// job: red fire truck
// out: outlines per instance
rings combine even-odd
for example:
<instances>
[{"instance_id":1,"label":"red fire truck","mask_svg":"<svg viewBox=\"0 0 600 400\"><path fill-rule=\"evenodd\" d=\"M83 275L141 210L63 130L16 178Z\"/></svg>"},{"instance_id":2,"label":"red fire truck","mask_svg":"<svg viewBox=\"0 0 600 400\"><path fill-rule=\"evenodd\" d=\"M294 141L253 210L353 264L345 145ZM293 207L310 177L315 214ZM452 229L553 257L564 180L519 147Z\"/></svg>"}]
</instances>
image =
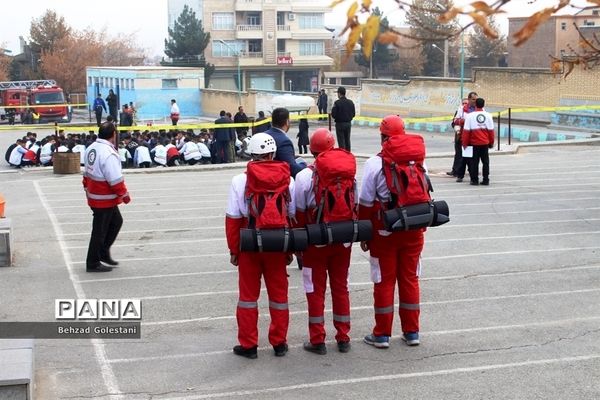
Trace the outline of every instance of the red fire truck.
<instances>
[{"instance_id":1,"label":"red fire truck","mask_svg":"<svg viewBox=\"0 0 600 400\"><path fill-rule=\"evenodd\" d=\"M28 109L37 112L40 116L40 122L69 122L69 115L63 90L58 86L54 80L31 80L29 81L16 81L0 82L0 117L3 119L14 119L14 115L19 115L23 122Z\"/></svg>"}]
</instances>

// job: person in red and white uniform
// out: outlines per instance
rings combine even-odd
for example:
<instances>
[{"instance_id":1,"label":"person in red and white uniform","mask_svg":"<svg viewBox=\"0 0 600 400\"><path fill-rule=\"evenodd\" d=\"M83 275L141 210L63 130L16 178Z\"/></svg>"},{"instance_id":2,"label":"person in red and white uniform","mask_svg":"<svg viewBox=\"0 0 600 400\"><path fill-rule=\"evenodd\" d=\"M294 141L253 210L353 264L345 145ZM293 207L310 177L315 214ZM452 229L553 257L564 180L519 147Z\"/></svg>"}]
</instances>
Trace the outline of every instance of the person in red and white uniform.
<instances>
[{"instance_id":1,"label":"person in red and white uniform","mask_svg":"<svg viewBox=\"0 0 600 400\"><path fill-rule=\"evenodd\" d=\"M468 166L470 170L470 159L468 158L462 157L462 132L464 128L465 119L468 114L476 110L475 102L478 97L477 92L469 92L467 99L467 104L463 104L457 111L453 120L453 127L455 130L455 153L455 163L453 164L452 175L456 177L456 182L462 182Z\"/></svg>"},{"instance_id":2,"label":"person in red and white uniform","mask_svg":"<svg viewBox=\"0 0 600 400\"><path fill-rule=\"evenodd\" d=\"M172 123L173 126L176 126L180 117L180 110L177 104L175 99L172 99L171 101L170 116Z\"/></svg>"},{"instance_id":3,"label":"person in red and white uniform","mask_svg":"<svg viewBox=\"0 0 600 400\"><path fill-rule=\"evenodd\" d=\"M326 335L325 326L325 297L328 275L331 292L333 311L333 324L337 332L335 337L339 351L346 354L350 349L350 303L348 285L348 273L351 255L351 243L337 243L324 246L310 246L302 255L303 266L302 271L305 292L307 296L310 340L304 343L303 348L307 351L322 355L327 353L325 342ZM296 214L298 226L303 227L310 221L315 219L317 206L315 198L313 179L313 167L309 167L300 171L296 176L295 186ZM335 137L327 128L319 128L310 136L309 149L315 158L320 154L333 148L335 144Z\"/></svg>"},{"instance_id":4,"label":"person in red and white uniform","mask_svg":"<svg viewBox=\"0 0 600 400\"><path fill-rule=\"evenodd\" d=\"M245 196L247 177L244 172L233 177L228 200L225 225L231 265L238 266L239 292L239 299L236 313L238 328L238 344L233 349L234 354L252 359L257 358L258 336L258 302L261 285L261 276L264 276L265 284L268 293L271 322L269 329L269 342L273 347L276 356L284 356L288 351L287 334L289 322L287 265L292 261L292 255L282 252L240 252L240 229L248 227L249 211ZM252 136L249 147L253 160L273 160L277 149L274 139L266 133L259 133ZM289 190L291 199L288 205L288 216L293 219L295 215L294 186L294 179L290 178Z\"/></svg>"},{"instance_id":5,"label":"person in red and white uniform","mask_svg":"<svg viewBox=\"0 0 600 400\"><path fill-rule=\"evenodd\" d=\"M462 137L462 144L464 149L468 146L473 146L473 156L470 161L470 167L469 172L471 185L479 185L479 162L481 159L482 165L482 185L489 185L489 149L493 148L495 136L494 129L494 123L491 114L484 110L485 102L484 98L478 98L475 103L476 105L476 110L466 116Z\"/></svg>"},{"instance_id":6,"label":"person in red and white uniform","mask_svg":"<svg viewBox=\"0 0 600 400\"><path fill-rule=\"evenodd\" d=\"M383 205L390 201L391 195L382 168L383 164L381 156L377 155L368 159L365 164L359 199L359 219L371 219L373 226L373 239L368 242L361 242L362 251L370 251L370 260L371 278L374 283L374 301L375 325L371 334L364 337L364 342L378 348L389 348L394 312L394 294L396 285L398 285L399 305L399 313L403 335L402 339L410 346L419 345L420 288L418 278L421 254L424 242L423 230L415 230L392 232L385 230L382 220ZM380 126L382 144L392 136L406 134L403 120L398 115L391 115L384 118Z\"/></svg>"},{"instance_id":7,"label":"person in red and white uniform","mask_svg":"<svg viewBox=\"0 0 600 400\"><path fill-rule=\"evenodd\" d=\"M111 256L110 249L117 237L123 222L118 205L122 203L128 204L131 199L123 178L120 158L115 146L118 134L115 125L111 122L105 122L99 126L98 139L86 149L83 184L87 199L87 202L93 213L92 231L86 261L86 271L91 272L103 272L112 271L112 266L119 265Z\"/></svg>"}]
</instances>

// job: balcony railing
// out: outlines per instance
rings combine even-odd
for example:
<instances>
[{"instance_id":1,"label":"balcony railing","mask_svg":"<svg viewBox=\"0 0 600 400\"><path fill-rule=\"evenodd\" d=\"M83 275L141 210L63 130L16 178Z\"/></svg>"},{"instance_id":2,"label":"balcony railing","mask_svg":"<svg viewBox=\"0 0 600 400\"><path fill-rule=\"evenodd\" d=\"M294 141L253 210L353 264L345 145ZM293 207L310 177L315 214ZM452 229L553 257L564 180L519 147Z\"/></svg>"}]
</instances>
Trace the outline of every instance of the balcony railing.
<instances>
[{"instance_id":1,"label":"balcony railing","mask_svg":"<svg viewBox=\"0 0 600 400\"><path fill-rule=\"evenodd\" d=\"M277 57L291 57L291 53L289 52L277 52Z\"/></svg>"},{"instance_id":2,"label":"balcony railing","mask_svg":"<svg viewBox=\"0 0 600 400\"><path fill-rule=\"evenodd\" d=\"M263 53L261 52L257 52L243 51L241 52L240 53L240 57L245 58L261 58L263 57Z\"/></svg>"},{"instance_id":3,"label":"balcony railing","mask_svg":"<svg viewBox=\"0 0 600 400\"><path fill-rule=\"evenodd\" d=\"M237 25L237 31L261 31L262 29L262 25Z\"/></svg>"},{"instance_id":4,"label":"balcony railing","mask_svg":"<svg viewBox=\"0 0 600 400\"><path fill-rule=\"evenodd\" d=\"M277 30L280 31L290 31L290 26L288 25L277 25Z\"/></svg>"}]
</instances>

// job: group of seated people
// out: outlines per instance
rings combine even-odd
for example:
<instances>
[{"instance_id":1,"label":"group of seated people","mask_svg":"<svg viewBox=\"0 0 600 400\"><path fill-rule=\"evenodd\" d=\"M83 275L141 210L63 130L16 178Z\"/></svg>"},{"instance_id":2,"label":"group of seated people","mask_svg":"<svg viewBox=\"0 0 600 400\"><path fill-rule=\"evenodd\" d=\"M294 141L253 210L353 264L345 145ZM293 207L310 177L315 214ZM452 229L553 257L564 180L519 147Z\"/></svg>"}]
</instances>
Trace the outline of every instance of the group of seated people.
<instances>
[{"instance_id":1,"label":"group of seated people","mask_svg":"<svg viewBox=\"0 0 600 400\"><path fill-rule=\"evenodd\" d=\"M168 167L182 165L209 164L217 162L215 147L212 130L203 129L198 133L190 129L186 131L177 130L143 131L126 132L120 133L120 140L116 148L119 154L123 168L148 168L152 166ZM78 134L65 134L61 131L57 136L50 135L38 141L36 132L28 132L26 136L18 139L6 150L5 159L8 164L17 168L35 166L53 166L53 153L60 152L80 153L80 165L84 165L85 149L96 140L97 136L94 132ZM236 139L234 151L239 159L251 159L247 149L249 138L244 133Z\"/></svg>"}]
</instances>

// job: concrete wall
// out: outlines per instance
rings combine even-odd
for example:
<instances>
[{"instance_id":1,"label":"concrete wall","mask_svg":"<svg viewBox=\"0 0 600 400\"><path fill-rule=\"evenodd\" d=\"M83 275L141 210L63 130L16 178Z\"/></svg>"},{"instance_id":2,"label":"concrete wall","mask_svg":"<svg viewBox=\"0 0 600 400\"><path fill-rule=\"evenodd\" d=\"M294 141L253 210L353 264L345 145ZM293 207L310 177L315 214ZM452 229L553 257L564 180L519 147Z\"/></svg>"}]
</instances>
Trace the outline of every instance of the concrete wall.
<instances>
[{"instance_id":1,"label":"concrete wall","mask_svg":"<svg viewBox=\"0 0 600 400\"><path fill-rule=\"evenodd\" d=\"M475 91L486 100L486 108L491 111L503 110L507 108L568 106L573 105L600 104L600 69L585 70L578 67L565 79L558 75L554 75L547 69L501 68L475 68L473 78L464 79L463 90L465 98L469 91ZM422 117L453 114L460 103L460 80L455 78L431 78L421 77L407 81L363 80L361 87L347 87L347 97L355 102L357 115L379 117L394 113L404 116ZM216 116L221 108L234 113L238 105L237 91L202 89L203 110L205 115ZM256 115L259 110L270 110L269 104L270 98L283 92L250 91L242 94L242 103L248 115ZM329 111L336 98L337 86L323 85L329 97ZM528 117L550 121L550 113L538 113Z\"/></svg>"}]
</instances>

